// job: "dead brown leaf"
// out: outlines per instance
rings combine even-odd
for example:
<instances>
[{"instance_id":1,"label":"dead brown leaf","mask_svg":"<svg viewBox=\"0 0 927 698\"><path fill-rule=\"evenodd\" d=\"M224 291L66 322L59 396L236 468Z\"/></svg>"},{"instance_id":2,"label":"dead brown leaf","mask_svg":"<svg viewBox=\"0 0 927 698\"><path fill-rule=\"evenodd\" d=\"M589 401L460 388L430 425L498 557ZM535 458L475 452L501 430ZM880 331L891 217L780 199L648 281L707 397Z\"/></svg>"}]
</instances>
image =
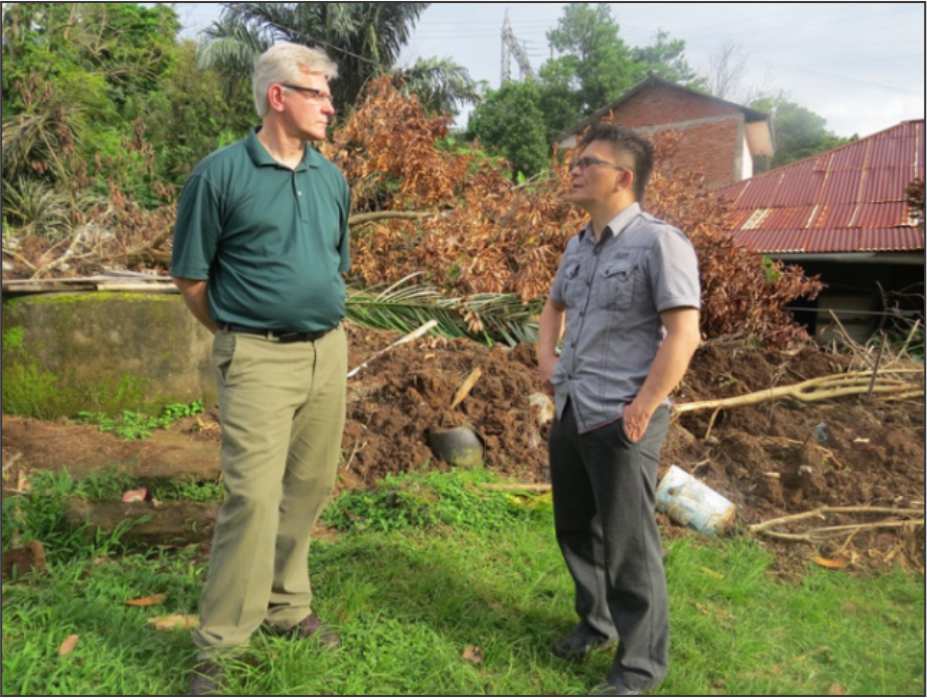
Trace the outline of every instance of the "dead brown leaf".
<instances>
[{"instance_id":1,"label":"dead brown leaf","mask_svg":"<svg viewBox=\"0 0 927 698\"><path fill-rule=\"evenodd\" d=\"M186 614L171 614L167 615L150 618L147 622L157 630L162 631L167 631L179 629L191 629L197 627L199 623L199 619L196 615Z\"/></svg>"},{"instance_id":2,"label":"dead brown leaf","mask_svg":"<svg viewBox=\"0 0 927 698\"><path fill-rule=\"evenodd\" d=\"M146 607L156 605L163 603L167 596L164 592L147 596L131 599L126 601L126 605L141 607Z\"/></svg>"},{"instance_id":3,"label":"dead brown leaf","mask_svg":"<svg viewBox=\"0 0 927 698\"><path fill-rule=\"evenodd\" d=\"M484 658L482 649L478 646L474 645L467 645L462 652L462 659L476 665L482 664Z\"/></svg>"},{"instance_id":4,"label":"dead brown leaf","mask_svg":"<svg viewBox=\"0 0 927 698\"><path fill-rule=\"evenodd\" d=\"M845 695L846 689L840 684L835 682L829 687L828 691L828 695Z\"/></svg>"},{"instance_id":5,"label":"dead brown leaf","mask_svg":"<svg viewBox=\"0 0 927 698\"><path fill-rule=\"evenodd\" d=\"M819 556L814 556L813 561L820 566L829 569L844 569L848 564L847 560L840 558L827 558Z\"/></svg>"},{"instance_id":6,"label":"dead brown leaf","mask_svg":"<svg viewBox=\"0 0 927 698\"><path fill-rule=\"evenodd\" d=\"M62 642L58 649L58 656L66 656L72 652L77 644L80 636L76 634L71 634Z\"/></svg>"},{"instance_id":7,"label":"dead brown leaf","mask_svg":"<svg viewBox=\"0 0 927 698\"><path fill-rule=\"evenodd\" d=\"M142 487L135 489L125 491L122 496L122 501L125 503L140 502L146 500L148 493L148 488Z\"/></svg>"}]
</instances>

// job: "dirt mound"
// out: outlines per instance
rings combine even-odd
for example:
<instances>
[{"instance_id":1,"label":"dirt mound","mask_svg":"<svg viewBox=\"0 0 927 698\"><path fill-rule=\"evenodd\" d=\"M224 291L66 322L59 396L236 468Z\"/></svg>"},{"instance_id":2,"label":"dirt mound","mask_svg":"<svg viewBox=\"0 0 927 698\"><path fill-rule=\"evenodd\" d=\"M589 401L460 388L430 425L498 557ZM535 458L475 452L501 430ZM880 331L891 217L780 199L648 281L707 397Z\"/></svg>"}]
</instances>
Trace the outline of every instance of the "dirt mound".
<instances>
[{"instance_id":1,"label":"dirt mound","mask_svg":"<svg viewBox=\"0 0 927 698\"><path fill-rule=\"evenodd\" d=\"M444 467L433 456L426 442L427 430L465 425L472 427L484 441L486 467L526 480L547 480L546 429L539 426L537 414L529 403L529 395L543 390L533 368L523 363L530 348L522 347L514 351L498 346L488 349L469 340L430 338L395 348L388 354L374 361L349 383L347 421L343 443L346 462L345 479L357 478L367 484L388 473L405 472L424 467ZM380 333L349 326L351 353L349 364L355 367L376 350L388 345L395 336L391 333ZM468 396L455 409L449 409L456 391L471 372L479 367L481 374Z\"/></svg>"}]
</instances>

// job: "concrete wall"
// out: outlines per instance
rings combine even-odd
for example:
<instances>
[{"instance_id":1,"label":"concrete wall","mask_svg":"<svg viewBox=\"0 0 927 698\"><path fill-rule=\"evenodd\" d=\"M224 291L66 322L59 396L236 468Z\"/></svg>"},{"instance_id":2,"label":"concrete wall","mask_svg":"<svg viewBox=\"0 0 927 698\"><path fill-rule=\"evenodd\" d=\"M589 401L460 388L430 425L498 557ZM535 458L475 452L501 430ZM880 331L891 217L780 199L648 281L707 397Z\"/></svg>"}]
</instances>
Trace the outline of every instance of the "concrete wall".
<instances>
[{"instance_id":1,"label":"concrete wall","mask_svg":"<svg viewBox=\"0 0 927 698\"><path fill-rule=\"evenodd\" d=\"M39 294L10 298L3 301L2 391L4 412L45 418L73 415L82 410L99 411L114 414L125 408L157 413L164 404L202 399L207 407L216 401L216 388L210 363L211 335L194 320L178 294L94 292Z\"/></svg>"}]
</instances>

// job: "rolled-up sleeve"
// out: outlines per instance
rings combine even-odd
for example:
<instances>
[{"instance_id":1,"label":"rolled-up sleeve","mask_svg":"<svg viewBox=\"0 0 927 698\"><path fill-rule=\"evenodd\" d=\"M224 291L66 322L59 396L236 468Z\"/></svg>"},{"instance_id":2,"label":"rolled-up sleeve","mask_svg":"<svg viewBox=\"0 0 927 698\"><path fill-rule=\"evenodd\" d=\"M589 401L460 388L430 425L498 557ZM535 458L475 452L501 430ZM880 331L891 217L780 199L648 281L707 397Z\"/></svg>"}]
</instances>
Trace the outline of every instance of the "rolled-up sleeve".
<instances>
[{"instance_id":1,"label":"rolled-up sleeve","mask_svg":"<svg viewBox=\"0 0 927 698\"><path fill-rule=\"evenodd\" d=\"M217 251L221 228L221 217L218 198L208 180L203 175L192 175L182 190L177 208L177 218L174 230L173 245L170 273L174 277L204 280L208 278L211 265Z\"/></svg>"},{"instance_id":2,"label":"rolled-up sleeve","mask_svg":"<svg viewBox=\"0 0 927 698\"><path fill-rule=\"evenodd\" d=\"M657 312L683 307L700 308L700 284L697 258L693 245L680 231L671 228L658 236L650 252L648 261L649 265L651 289Z\"/></svg>"}]
</instances>

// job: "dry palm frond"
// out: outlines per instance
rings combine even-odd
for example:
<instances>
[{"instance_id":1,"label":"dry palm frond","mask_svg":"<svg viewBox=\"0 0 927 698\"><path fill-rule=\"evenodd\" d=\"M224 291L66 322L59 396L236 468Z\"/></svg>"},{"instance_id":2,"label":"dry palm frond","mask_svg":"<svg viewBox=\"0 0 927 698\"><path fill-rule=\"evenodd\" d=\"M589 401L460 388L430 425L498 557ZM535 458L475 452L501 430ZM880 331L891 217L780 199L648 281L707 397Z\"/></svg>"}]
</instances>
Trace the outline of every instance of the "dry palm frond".
<instances>
[{"instance_id":1,"label":"dry palm frond","mask_svg":"<svg viewBox=\"0 0 927 698\"><path fill-rule=\"evenodd\" d=\"M358 323L377 328L408 332L432 319L438 322L437 332L448 337L469 337L486 342L501 341L512 346L518 343L535 341L537 329L535 318L540 309L535 304L525 305L513 294L481 294L460 298L443 296L440 292L428 286L411 284L411 275L380 291L369 289L349 289L346 310L348 318Z\"/></svg>"}]
</instances>

